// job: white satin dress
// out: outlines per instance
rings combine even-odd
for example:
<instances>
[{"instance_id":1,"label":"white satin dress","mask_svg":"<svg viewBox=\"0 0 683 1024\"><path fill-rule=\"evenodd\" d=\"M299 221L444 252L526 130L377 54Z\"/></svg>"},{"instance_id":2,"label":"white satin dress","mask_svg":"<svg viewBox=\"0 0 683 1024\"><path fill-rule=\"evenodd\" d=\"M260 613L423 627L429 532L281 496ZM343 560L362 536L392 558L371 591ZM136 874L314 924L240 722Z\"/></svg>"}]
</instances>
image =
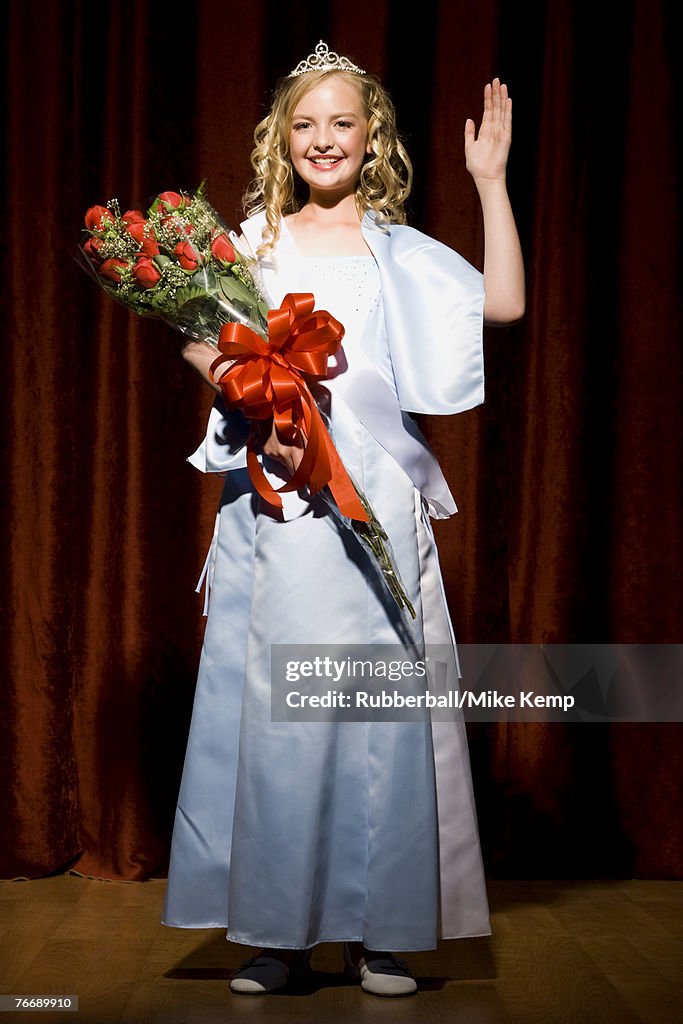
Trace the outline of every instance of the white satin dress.
<instances>
[{"instance_id":1,"label":"white satin dress","mask_svg":"<svg viewBox=\"0 0 683 1024\"><path fill-rule=\"evenodd\" d=\"M413 479L438 474L426 444L400 408L376 257L311 258L300 255L284 223L275 258L262 269L272 302L277 306L287 291L314 292L316 309L326 309L346 326L342 352L331 363L329 389L334 442L352 476L367 495L390 538L399 571L418 615L414 623L403 616L367 570L366 556L317 498L310 502L298 494L284 494L284 520L267 513L251 485L244 463L245 423L240 414L226 413L219 399L211 412L206 439L190 461L204 471L223 472L225 481L207 568L208 617L174 830L162 922L175 928L225 927L229 940L254 946L304 948L322 942L361 941L369 948L410 951L436 948L438 940L491 933L464 725L463 721L271 721L271 644L406 644L406 628L410 645L455 644L427 510L440 500L420 492ZM257 216L242 228L255 250L263 221ZM286 478L277 464L266 459L263 465L276 487ZM473 304L483 306L483 289Z\"/></svg>"}]
</instances>

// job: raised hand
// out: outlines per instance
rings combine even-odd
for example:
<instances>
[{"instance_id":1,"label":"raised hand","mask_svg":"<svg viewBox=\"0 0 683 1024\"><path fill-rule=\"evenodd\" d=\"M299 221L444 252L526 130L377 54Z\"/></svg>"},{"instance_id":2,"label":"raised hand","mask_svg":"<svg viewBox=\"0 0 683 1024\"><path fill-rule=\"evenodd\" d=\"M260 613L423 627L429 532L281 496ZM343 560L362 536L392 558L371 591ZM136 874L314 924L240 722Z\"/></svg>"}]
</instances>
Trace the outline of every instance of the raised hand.
<instances>
[{"instance_id":1,"label":"raised hand","mask_svg":"<svg viewBox=\"0 0 683 1024\"><path fill-rule=\"evenodd\" d=\"M475 123L470 117L465 122L465 150L466 168L475 180L505 180L506 166L511 142L512 100L508 95L506 83L501 84L499 78L495 78L491 84L487 83L484 90L484 111L478 135L475 141Z\"/></svg>"}]
</instances>

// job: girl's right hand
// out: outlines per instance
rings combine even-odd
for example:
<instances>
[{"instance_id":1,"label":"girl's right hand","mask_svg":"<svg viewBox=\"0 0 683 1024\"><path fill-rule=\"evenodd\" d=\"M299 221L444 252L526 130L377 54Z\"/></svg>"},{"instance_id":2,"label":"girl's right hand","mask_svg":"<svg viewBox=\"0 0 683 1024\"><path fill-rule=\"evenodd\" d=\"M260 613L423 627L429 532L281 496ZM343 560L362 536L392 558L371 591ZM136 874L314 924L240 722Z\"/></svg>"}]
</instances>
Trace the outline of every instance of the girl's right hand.
<instances>
[{"instance_id":1,"label":"girl's right hand","mask_svg":"<svg viewBox=\"0 0 683 1024\"><path fill-rule=\"evenodd\" d=\"M297 444L289 445L281 442L274 421L270 419L259 424L263 453L284 465L293 476L303 457L303 444L300 439Z\"/></svg>"},{"instance_id":2,"label":"girl's right hand","mask_svg":"<svg viewBox=\"0 0 683 1024\"><path fill-rule=\"evenodd\" d=\"M475 142L475 122L469 117L465 125L465 147L466 167L475 181L501 180L505 182L507 162L511 143L512 115L512 99L508 96L507 85L501 83L499 78L494 78L492 83L487 83L484 90L484 111L478 136Z\"/></svg>"}]
</instances>

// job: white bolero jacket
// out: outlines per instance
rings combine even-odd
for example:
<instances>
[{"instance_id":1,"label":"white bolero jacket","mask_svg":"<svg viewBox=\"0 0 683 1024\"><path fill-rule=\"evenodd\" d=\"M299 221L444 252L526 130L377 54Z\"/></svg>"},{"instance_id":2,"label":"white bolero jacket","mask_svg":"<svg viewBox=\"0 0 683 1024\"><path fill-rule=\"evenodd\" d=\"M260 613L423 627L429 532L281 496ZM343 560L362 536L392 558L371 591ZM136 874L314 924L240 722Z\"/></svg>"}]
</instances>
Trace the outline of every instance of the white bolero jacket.
<instances>
[{"instance_id":1,"label":"white bolero jacket","mask_svg":"<svg viewBox=\"0 0 683 1024\"><path fill-rule=\"evenodd\" d=\"M401 409L408 412L447 415L470 409L484 402L483 328L484 287L482 274L453 249L406 225L379 226L373 215L367 212L362 223L363 235L377 262L380 276L388 341Z\"/></svg>"}]
</instances>

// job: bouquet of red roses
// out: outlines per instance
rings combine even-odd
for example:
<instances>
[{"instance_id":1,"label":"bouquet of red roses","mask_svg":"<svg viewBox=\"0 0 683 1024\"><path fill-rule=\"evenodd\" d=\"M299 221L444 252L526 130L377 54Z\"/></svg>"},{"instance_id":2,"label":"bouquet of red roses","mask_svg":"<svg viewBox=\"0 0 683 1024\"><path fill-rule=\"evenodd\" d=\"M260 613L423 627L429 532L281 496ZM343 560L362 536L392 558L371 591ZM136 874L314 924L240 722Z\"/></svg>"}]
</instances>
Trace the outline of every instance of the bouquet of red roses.
<instances>
[{"instance_id":1,"label":"bouquet of red roses","mask_svg":"<svg viewBox=\"0 0 683 1024\"><path fill-rule=\"evenodd\" d=\"M241 321L266 338L268 305L256 281L256 264L239 253L230 239L230 233L220 217L207 201L202 183L194 193L163 192L156 197L146 214L134 209L121 214L118 201L114 199L105 206L93 206L86 211L85 226L89 236L79 248L81 264L110 295L140 315L158 317L193 339L205 341L217 347L222 326Z\"/></svg>"},{"instance_id":2,"label":"bouquet of red roses","mask_svg":"<svg viewBox=\"0 0 683 1024\"><path fill-rule=\"evenodd\" d=\"M121 214L117 199L88 209L84 218L88 238L79 248L78 261L106 292L137 314L160 318L189 337L213 345L218 352L210 370L229 407L240 409L252 424L272 418L284 442L304 439L304 455L293 477L279 491L297 490L303 487L323 497L340 523L351 529L371 557L371 562L399 606L416 616L396 569L388 537L364 495L350 478L332 442L327 417L316 404L308 383L327 377L327 358L340 346L345 328L327 312L315 310L312 294L287 294L279 309L271 309L264 294L256 261L240 252L235 237L206 199L202 185L193 193L162 192L154 199L146 214L134 209ZM268 504L281 507L281 499L266 477L257 456L260 445L260 432L253 427L247 442L247 466L255 488Z\"/></svg>"}]
</instances>

